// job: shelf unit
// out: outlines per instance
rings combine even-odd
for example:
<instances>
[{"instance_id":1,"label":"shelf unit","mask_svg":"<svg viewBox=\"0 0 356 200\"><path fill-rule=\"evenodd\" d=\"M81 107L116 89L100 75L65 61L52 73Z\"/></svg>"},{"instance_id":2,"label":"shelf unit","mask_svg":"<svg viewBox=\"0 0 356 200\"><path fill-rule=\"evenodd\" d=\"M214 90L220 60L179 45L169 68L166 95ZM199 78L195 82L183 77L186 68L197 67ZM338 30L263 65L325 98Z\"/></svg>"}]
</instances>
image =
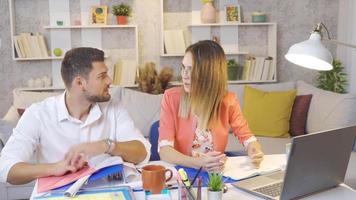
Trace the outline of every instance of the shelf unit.
<instances>
[{"instance_id":1,"label":"shelf unit","mask_svg":"<svg viewBox=\"0 0 356 200\"><path fill-rule=\"evenodd\" d=\"M219 41L224 50L228 58L233 57L237 60L243 60L239 63L242 65L245 55L260 55L269 56L273 58L271 66L275 71L275 80L266 80L262 81L258 80L248 81L244 80L228 81L232 84L255 83L262 83L277 82L277 66L277 23L273 22L258 23L246 22L224 22L204 24L200 23L200 15L201 1L191 1L191 11L184 10L180 12L176 10L173 12L166 12L166 3L173 0L161 0L161 57L183 57L185 53L173 54L165 53L164 35L166 30L182 29L189 34L185 34L186 45L194 43L200 40L213 39L213 36L219 36ZM241 33L241 36L251 33L247 31L251 31L255 34L259 32L264 33L265 38L265 46L260 48L265 48L261 54L260 51L255 50L261 47L254 43L254 41L250 41L251 43L245 42L243 37L239 38ZM224 12L224 5L232 3L226 0L218 0L219 6L221 7L216 7L217 11ZM219 12L218 16L222 18Z\"/></svg>"},{"instance_id":2,"label":"shelf unit","mask_svg":"<svg viewBox=\"0 0 356 200\"><path fill-rule=\"evenodd\" d=\"M123 50L127 50L126 57L136 61L137 65L139 62L138 37L138 29L137 25L89 25L89 13L91 5L101 5L101 0L85 0L77 1L81 10L79 11L82 25L71 25L71 13L72 11L69 4L73 2L69 0L48 0L49 25L45 26L39 26L37 29L45 32L51 39L47 38L47 47L50 52L52 52L54 48L61 48L65 52L74 47L82 46L93 47L105 50L109 45L109 49L114 49L117 47L124 52ZM63 87L63 83L61 79L60 72L61 61L64 57L53 57L55 56L36 58L37 57L23 58L16 57L14 45L12 47L12 56L14 61L51 61L52 69L52 81L54 87ZM16 17L15 4L16 0L9 0L11 42L14 44L14 36L17 34L16 29ZM125 31L124 29L130 31L128 35L133 38L130 47L124 48L111 41L125 41L119 37L121 36L116 36L118 32L116 30ZM72 41L72 30L80 31L80 34L74 35L81 38L81 40ZM59 19L63 20L63 26L57 26L55 22ZM105 35L108 31L111 35L110 42ZM115 32L110 31L106 29L115 29ZM132 30L134 34L130 34ZM104 55L107 59L108 55ZM106 45L104 44L106 40Z\"/></svg>"}]
</instances>

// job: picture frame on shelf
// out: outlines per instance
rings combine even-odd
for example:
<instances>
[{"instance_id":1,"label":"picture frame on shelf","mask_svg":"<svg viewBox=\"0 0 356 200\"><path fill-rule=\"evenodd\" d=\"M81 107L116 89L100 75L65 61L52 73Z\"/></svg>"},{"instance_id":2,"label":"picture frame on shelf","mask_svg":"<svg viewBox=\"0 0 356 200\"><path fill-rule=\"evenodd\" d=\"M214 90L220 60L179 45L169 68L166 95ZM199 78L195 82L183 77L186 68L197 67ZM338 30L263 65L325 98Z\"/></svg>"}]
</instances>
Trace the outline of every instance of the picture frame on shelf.
<instances>
[{"instance_id":1,"label":"picture frame on shelf","mask_svg":"<svg viewBox=\"0 0 356 200\"><path fill-rule=\"evenodd\" d=\"M107 24L108 8L107 6L92 6L91 8L90 17L91 15L90 24L93 25L105 25Z\"/></svg>"},{"instance_id":2,"label":"picture frame on shelf","mask_svg":"<svg viewBox=\"0 0 356 200\"><path fill-rule=\"evenodd\" d=\"M225 18L226 22L233 22L235 23L242 22L241 19L241 12L240 5L236 5L237 4L233 5L229 5L225 6L225 16L226 16Z\"/></svg>"}]
</instances>

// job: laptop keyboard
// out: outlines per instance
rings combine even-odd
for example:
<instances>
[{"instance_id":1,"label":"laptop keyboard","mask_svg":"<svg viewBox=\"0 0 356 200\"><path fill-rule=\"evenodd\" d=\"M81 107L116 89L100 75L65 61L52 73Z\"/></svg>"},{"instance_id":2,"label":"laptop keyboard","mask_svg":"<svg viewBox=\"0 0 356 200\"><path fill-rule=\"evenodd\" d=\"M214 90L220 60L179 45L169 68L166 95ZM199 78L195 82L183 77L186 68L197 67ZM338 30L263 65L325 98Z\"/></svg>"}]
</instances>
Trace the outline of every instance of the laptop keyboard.
<instances>
[{"instance_id":1,"label":"laptop keyboard","mask_svg":"<svg viewBox=\"0 0 356 200\"><path fill-rule=\"evenodd\" d=\"M269 185L259 188L253 190L253 191L261 193L269 196L274 197L280 196L282 188L282 183L284 182L280 182L278 183L277 183Z\"/></svg>"}]
</instances>

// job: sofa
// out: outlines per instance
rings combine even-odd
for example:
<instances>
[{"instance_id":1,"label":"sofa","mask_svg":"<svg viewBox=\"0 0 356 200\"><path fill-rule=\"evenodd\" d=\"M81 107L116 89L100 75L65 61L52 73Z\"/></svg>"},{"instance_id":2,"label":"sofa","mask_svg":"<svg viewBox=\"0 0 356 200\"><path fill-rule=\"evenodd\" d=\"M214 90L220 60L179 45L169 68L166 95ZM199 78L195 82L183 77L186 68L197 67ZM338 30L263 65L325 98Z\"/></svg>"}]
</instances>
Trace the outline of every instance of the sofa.
<instances>
[{"instance_id":1,"label":"sofa","mask_svg":"<svg viewBox=\"0 0 356 200\"><path fill-rule=\"evenodd\" d=\"M297 89L297 95L312 94L306 125L306 129L307 133L317 132L334 128L356 125L356 94L338 94L321 90L301 81L267 84L252 84L249 86L266 91L284 91L293 89ZM146 137L148 137L151 125L159 119L160 105L163 95L153 95L141 92L131 88L111 87L111 97L120 99L125 107L128 111L138 127ZM19 112L21 112L33 103L41 100L47 97L59 94L63 91L24 91L15 89L13 92L14 100L12 107L0 122L0 151L2 148L2 144L5 144L12 131L11 131L19 118ZM9 184L0 184L0 200L5 199L15 199L28 198L33 188L33 183L21 186L13 186ZM262 145L263 150L266 154L285 153L286 144L291 142L291 137L280 138L264 137L257 137ZM346 182L356 189L356 171L349 168L356 168L356 152L353 151L347 175ZM229 85L229 90L236 93L242 108L244 105L244 85ZM243 146L239 144L232 134L230 134L227 147L227 151L244 151Z\"/></svg>"}]
</instances>

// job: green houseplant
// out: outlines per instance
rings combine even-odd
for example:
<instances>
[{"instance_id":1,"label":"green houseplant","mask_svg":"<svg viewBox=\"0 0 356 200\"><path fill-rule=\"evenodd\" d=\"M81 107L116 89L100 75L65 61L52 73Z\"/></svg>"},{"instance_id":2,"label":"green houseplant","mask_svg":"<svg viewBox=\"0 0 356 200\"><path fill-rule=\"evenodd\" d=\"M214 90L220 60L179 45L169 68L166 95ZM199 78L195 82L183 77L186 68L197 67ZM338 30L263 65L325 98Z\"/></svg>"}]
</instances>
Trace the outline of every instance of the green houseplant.
<instances>
[{"instance_id":1,"label":"green houseplant","mask_svg":"<svg viewBox=\"0 0 356 200\"><path fill-rule=\"evenodd\" d=\"M114 5L112 8L112 12L117 18L117 23L121 25L127 24L127 17L130 16L131 12L131 9L129 5L122 3L118 5Z\"/></svg>"},{"instance_id":2,"label":"green houseplant","mask_svg":"<svg viewBox=\"0 0 356 200\"><path fill-rule=\"evenodd\" d=\"M345 72L344 73L344 68L339 60L333 60L333 69L329 71L320 71L317 77L317 87L321 89L330 91L338 93L346 93L347 81L347 76Z\"/></svg>"},{"instance_id":3,"label":"green houseplant","mask_svg":"<svg viewBox=\"0 0 356 200\"><path fill-rule=\"evenodd\" d=\"M228 80L235 80L240 79L241 71L242 68L241 68L235 60L236 59L232 59L228 60L227 64L227 68Z\"/></svg>"},{"instance_id":4,"label":"green houseplant","mask_svg":"<svg viewBox=\"0 0 356 200\"><path fill-rule=\"evenodd\" d=\"M224 184L223 179L223 177L221 173L209 173L208 191L208 200L221 200L222 198Z\"/></svg>"}]
</instances>

